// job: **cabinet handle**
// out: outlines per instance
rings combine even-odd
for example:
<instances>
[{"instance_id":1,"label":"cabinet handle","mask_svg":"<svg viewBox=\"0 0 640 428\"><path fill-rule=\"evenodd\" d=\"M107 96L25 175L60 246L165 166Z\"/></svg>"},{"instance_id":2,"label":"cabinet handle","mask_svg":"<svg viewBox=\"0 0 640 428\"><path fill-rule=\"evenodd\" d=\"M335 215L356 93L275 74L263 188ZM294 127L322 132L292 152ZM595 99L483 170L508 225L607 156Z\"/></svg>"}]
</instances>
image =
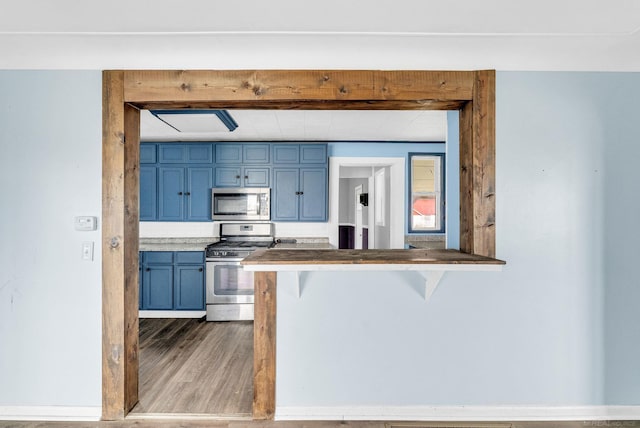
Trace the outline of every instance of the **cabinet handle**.
<instances>
[{"instance_id":1,"label":"cabinet handle","mask_svg":"<svg viewBox=\"0 0 640 428\"><path fill-rule=\"evenodd\" d=\"M183 192L178 192L178 195L183 195Z\"/></svg>"},{"instance_id":2,"label":"cabinet handle","mask_svg":"<svg viewBox=\"0 0 640 428\"><path fill-rule=\"evenodd\" d=\"M199 272L203 272L203 268L199 268Z\"/></svg>"},{"instance_id":3,"label":"cabinet handle","mask_svg":"<svg viewBox=\"0 0 640 428\"><path fill-rule=\"evenodd\" d=\"M245 175L244 178L244 179L248 179L249 177Z\"/></svg>"},{"instance_id":4,"label":"cabinet handle","mask_svg":"<svg viewBox=\"0 0 640 428\"><path fill-rule=\"evenodd\" d=\"M147 268L144 270L148 272L152 269L147 267Z\"/></svg>"},{"instance_id":5,"label":"cabinet handle","mask_svg":"<svg viewBox=\"0 0 640 428\"><path fill-rule=\"evenodd\" d=\"M186 192L185 195L190 196L190 192Z\"/></svg>"},{"instance_id":6,"label":"cabinet handle","mask_svg":"<svg viewBox=\"0 0 640 428\"><path fill-rule=\"evenodd\" d=\"M240 179L240 175L236 175L235 179L236 177L236 179Z\"/></svg>"}]
</instances>

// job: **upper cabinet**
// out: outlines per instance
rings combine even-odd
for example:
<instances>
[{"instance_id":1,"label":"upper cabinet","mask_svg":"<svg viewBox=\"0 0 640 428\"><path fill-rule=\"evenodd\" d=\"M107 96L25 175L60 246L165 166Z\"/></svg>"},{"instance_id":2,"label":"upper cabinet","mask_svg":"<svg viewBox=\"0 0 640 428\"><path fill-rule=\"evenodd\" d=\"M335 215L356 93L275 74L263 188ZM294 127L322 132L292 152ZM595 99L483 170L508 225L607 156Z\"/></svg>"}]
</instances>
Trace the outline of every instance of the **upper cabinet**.
<instances>
[{"instance_id":1,"label":"upper cabinet","mask_svg":"<svg viewBox=\"0 0 640 428\"><path fill-rule=\"evenodd\" d=\"M211 221L211 187L270 187L272 191L271 205L272 221L326 221L328 200L327 183L327 144L258 143L142 143L140 150L140 219L144 221Z\"/></svg>"},{"instance_id":2,"label":"upper cabinet","mask_svg":"<svg viewBox=\"0 0 640 428\"><path fill-rule=\"evenodd\" d=\"M273 144L272 149L273 166L272 178L272 221L292 221L315 222L327 221L328 182L327 161L327 144Z\"/></svg>"},{"instance_id":3,"label":"upper cabinet","mask_svg":"<svg viewBox=\"0 0 640 428\"><path fill-rule=\"evenodd\" d=\"M216 158L216 164L269 164L269 144L230 144L222 143L215 146Z\"/></svg>"},{"instance_id":4,"label":"upper cabinet","mask_svg":"<svg viewBox=\"0 0 640 428\"><path fill-rule=\"evenodd\" d=\"M159 144L158 149L159 163L175 163L179 164L190 163L209 164L213 163L213 145L208 143L182 144L171 143L167 144Z\"/></svg>"},{"instance_id":5,"label":"upper cabinet","mask_svg":"<svg viewBox=\"0 0 640 428\"><path fill-rule=\"evenodd\" d=\"M288 164L327 164L327 144L284 144L272 144L272 152L273 164L281 165Z\"/></svg>"}]
</instances>

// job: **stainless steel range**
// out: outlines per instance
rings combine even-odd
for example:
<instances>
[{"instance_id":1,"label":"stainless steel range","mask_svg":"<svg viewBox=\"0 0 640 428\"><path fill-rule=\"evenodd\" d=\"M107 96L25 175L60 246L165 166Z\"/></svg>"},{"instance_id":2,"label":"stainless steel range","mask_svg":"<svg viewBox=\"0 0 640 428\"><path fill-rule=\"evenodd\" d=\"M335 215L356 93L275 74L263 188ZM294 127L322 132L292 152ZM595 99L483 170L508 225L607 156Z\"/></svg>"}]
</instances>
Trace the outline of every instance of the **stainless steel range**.
<instances>
[{"instance_id":1,"label":"stainless steel range","mask_svg":"<svg viewBox=\"0 0 640 428\"><path fill-rule=\"evenodd\" d=\"M240 264L241 260L257 249L271 247L274 243L274 225L270 223L221 223L220 228L220 241L209 245L206 249L206 321L253 320L254 286L254 273L245 271Z\"/></svg>"}]
</instances>

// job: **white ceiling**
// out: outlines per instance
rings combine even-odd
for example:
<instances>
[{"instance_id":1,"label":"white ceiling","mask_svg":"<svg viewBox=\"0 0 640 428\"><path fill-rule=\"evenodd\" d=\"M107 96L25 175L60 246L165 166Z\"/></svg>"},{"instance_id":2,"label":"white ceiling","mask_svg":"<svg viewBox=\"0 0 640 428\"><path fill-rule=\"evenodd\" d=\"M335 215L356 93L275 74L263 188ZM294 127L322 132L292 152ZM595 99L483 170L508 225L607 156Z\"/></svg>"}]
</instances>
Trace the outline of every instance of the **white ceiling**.
<instances>
[{"instance_id":1,"label":"white ceiling","mask_svg":"<svg viewBox=\"0 0 640 428\"><path fill-rule=\"evenodd\" d=\"M318 4L295 0L245 0L223 1L201 0L114 0L99 2L80 0L21 0L4 3L0 21L0 68L18 69L23 68L98 69L121 68L198 68L221 69L257 68L460 69L535 70L611 70L640 71L640 1L636 0L348 0L326 0Z\"/></svg>"},{"instance_id":2,"label":"white ceiling","mask_svg":"<svg viewBox=\"0 0 640 428\"><path fill-rule=\"evenodd\" d=\"M177 131L155 117L148 111L141 111L141 140L146 141L445 141L447 128L445 111L351 111L347 110L329 111L307 110L228 110L239 126L232 132L186 133Z\"/></svg>"}]
</instances>

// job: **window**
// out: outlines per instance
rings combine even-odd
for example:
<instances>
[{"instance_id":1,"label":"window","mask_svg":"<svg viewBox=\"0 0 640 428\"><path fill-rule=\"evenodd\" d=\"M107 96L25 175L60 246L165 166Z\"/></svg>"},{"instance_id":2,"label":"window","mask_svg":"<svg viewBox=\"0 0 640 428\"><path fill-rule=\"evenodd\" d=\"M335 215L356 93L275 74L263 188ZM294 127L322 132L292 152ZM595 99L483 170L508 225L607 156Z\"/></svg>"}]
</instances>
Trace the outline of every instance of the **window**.
<instances>
[{"instance_id":1,"label":"window","mask_svg":"<svg viewBox=\"0 0 640 428\"><path fill-rule=\"evenodd\" d=\"M445 204L444 189L444 154L414 153L409 155L410 161L410 201L409 232L444 233L444 208Z\"/></svg>"}]
</instances>

